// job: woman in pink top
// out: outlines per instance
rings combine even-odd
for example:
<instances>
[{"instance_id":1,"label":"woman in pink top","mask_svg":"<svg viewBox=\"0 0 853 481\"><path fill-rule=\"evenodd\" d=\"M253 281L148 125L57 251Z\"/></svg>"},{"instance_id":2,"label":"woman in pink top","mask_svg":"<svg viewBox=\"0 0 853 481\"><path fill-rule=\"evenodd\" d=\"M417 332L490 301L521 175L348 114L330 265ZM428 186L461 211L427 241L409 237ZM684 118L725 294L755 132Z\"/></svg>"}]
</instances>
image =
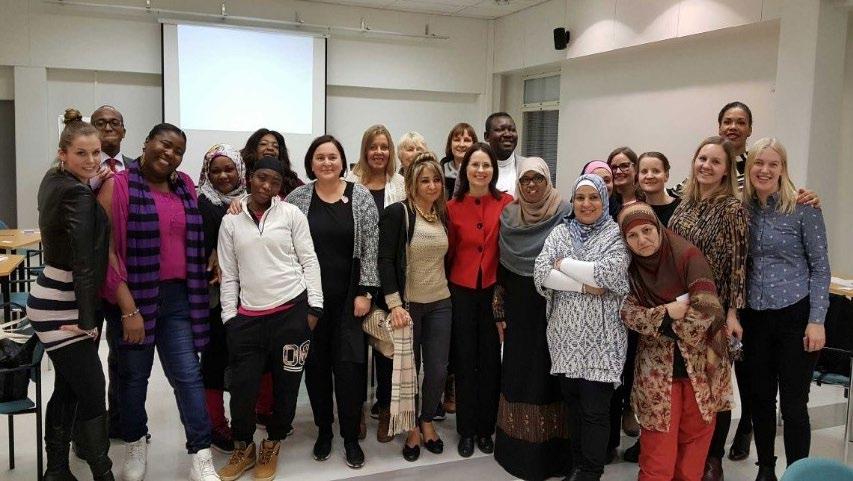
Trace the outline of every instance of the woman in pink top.
<instances>
[{"instance_id":1,"label":"woman in pink top","mask_svg":"<svg viewBox=\"0 0 853 481\"><path fill-rule=\"evenodd\" d=\"M120 432L127 445L122 479L133 481L144 480L147 458L147 415L145 409L148 382L156 346L164 372L174 390L192 461L190 479L194 481L211 481L218 480L210 455L211 429L206 409L198 352L208 343L208 294L202 223L193 182L186 174L177 172L185 149L186 135L172 124L159 124L153 128L146 139L141 160L105 183L99 194L99 200L110 218L113 229L109 266L103 294L107 301L117 305L121 317L109 316L108 321L122 325L110 330L118 338L119 400L121 405Z\"/></svg>"}]
</instances>

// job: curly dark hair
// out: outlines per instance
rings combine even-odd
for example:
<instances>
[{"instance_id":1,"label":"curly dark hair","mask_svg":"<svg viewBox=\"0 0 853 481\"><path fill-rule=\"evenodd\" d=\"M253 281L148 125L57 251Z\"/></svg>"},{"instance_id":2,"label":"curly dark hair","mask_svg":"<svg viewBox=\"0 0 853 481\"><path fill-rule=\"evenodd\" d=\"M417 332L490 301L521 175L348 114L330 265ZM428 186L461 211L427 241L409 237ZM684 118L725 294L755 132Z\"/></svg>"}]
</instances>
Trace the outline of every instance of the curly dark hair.
<instances>
[{"instance_id":1,"label":"curly dark hair","mask_svg":"<svg viewBox=\"0 0 853 481\"><path fill-rule=\"evenodd\" d=\"M267 135L273 135L278 143L279 147L279 151L278 158L282 163L284 170L282 189L281 194L286 195L297 187L303 185L303 183L292 169L288 151L283 135L276 131L265 128L260 128L249 137L244 147L240 152L246 167L246 180L248 185L249 179L254 170L254 165L257 160L257 152L258 146L262 138Z\"/></svg>"}]
</instances>

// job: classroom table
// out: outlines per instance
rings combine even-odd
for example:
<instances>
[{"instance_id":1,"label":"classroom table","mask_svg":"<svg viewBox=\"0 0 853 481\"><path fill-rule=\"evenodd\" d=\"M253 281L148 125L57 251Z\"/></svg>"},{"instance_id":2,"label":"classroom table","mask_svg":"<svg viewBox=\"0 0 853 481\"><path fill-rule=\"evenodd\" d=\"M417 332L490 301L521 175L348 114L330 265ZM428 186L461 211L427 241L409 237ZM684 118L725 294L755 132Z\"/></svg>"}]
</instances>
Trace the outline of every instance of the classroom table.
<instances>
[{"instance_id":1,"label":"classroom table","mask_svg":"<svg viewBox=\"0 0 853 481\"><path fill-rule=\"evenodd\" d=\"M24 261L24 256L20 255L6 254L0 254L0 291L6 303L3 309L4 321L7 321L11 319L11 307L8 303L10 298L10 280L11 276L19 265Z\"/></svg>"},{"instance_id":2,"label":"classroom table","mask_svg":"<svg viewBox=\"0 0 853 481\"><path fill-rule=\"evenodd\" d=\"M41 249L41 234L39 230L33 229L0 229L0 253L17 253L16 251L25 247L32 246L37 244L39 249ZM30 256L26 254L25 258L26 262L18 265L18 280L27 280L27 275L26 268L30 268ZM20 287L15 290L24 291L24 287Z\"/></svg>"}]
</instances>

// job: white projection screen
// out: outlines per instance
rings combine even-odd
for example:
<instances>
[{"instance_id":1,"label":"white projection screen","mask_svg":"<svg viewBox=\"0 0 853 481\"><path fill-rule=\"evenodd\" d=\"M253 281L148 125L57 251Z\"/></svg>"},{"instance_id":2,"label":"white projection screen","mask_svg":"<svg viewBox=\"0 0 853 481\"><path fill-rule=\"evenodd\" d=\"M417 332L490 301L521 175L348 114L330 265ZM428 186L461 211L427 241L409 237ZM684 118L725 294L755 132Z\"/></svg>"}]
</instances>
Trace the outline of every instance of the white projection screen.
<instances>
[{"instance_id":1,"label":"white projection screen","mask_svg":"<svg viewBox=\"0 0 853 481\"><path fill-rule=\"evenodd\" d=\"M293 168L304 179L303 156L313 138L325 134L326 88L326 38L252 28L175 23L162 23L163 97L164 121L180 126L188 135L187 147L180 170L188 173L197 183L204 153L215 143L229 143L241 149L252 132L262 127L278 131L284 135Z\"/></svg>"}]
</instances>

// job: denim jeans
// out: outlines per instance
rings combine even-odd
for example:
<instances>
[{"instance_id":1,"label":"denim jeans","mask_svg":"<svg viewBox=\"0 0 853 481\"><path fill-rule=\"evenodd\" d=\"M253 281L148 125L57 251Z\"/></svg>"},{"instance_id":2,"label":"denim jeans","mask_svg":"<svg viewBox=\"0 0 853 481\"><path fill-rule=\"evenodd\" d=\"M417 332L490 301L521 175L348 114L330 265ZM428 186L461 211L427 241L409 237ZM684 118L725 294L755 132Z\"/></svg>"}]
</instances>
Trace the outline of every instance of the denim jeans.
<instances>
[{"instance_id":1,"label":"denim jeans","mask_svg":"<svg viewBox=\"0 0 853 481\"><path fill-rule=\"evenodd\" d=\"M127 442L135 441L148 434L146 404L148 381L153 366L155 345L165 374L174 391L181 420L185 430L187 451L192 454L211 445L211 426L207 412L199 358L194 348L186 283L180 282L162 282L159 287L158 313L154 345L131 346L121 345L118 352L119 387L118 391L119 401L122 408L120 420L122 437ZM119 344L123 329L119 325L107 332L114 336L114 343Z\"/></svg>"}]
</instances>

